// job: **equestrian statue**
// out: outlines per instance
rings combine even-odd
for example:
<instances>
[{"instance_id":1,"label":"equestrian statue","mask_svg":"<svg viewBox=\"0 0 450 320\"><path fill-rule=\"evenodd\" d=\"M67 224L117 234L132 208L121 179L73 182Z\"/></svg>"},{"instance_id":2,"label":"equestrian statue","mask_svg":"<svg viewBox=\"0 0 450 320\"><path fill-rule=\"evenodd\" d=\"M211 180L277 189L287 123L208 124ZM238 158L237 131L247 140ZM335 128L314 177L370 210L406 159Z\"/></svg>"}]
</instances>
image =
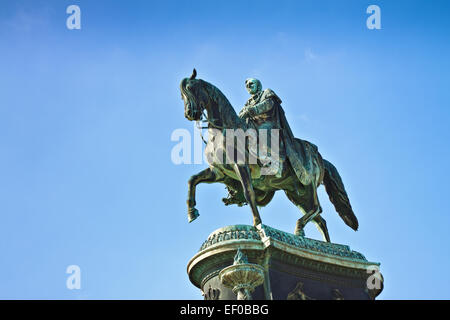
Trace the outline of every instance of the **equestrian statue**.
<instances>
[{"instance_id":1,"label":"equestrian statue","mask_svg":"<svg viewBox=\"0 0 450 320\"><path fill-rule=\"evenodd\" d=\"M326 241L331 242L325 219L321 217L322 210L316 190L322 183L338 214L347 225L356 231L358 227L358 221L354 213L340 176L333 164L323 158L315 145L305 140L295 138L288 123L279 97L270 89L263 90L260 80L250 78L245 81L246 88L251 96L238 115L221 91L213 85L196 77L197 73L195 68L190 78L183 79L180 84L181 96L184 102L184 114L189 121L202 121L208 124L208 140L205 151L209 164L208 168L192 176L188 182L188 219L190 223L199 216L195 200L196 186L200 183L224 183L230 195L222 200L227 205L235 204L239 206L249 204L253 215L253 225L258 227L262 223L258 208L265 206L271 201L276 191L283 190L288 198L304 215L298 220L294 231L296 235L304 235L303 229L308 222L314 222ZM227 139L238 131L248 133L243 139L248 138L244 145L234 144L236 136ZM262 146L267 139L266 151L249 147L252 137L255 145ZM236 161L240 154L245 159L253 157L257 161ZM229 141L233 142L230 148Z\"/></svg>"}]
</instances>

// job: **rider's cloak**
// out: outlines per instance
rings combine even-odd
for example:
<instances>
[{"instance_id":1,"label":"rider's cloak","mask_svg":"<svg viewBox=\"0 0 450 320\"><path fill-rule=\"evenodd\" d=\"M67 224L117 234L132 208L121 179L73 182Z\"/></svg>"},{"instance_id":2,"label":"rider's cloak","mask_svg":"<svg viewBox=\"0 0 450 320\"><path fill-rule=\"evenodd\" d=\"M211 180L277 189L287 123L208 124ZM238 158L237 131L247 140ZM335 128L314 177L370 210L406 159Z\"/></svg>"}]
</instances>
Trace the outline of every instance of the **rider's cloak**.
<instances>
[{"instance_id":1,"label":"rider's cloak","mask_svg":"<svg viewBox=\"0 0 450 320\"><path fill-rule=\"evenodd\" d=\"M258 129L262 127L276 129L280 129L280 146L284 147L285 156L290 163L293 170L301 183L305 186L311 184L314 176L314 155L318 154L317 146L307 141L295 138L286 118L285 113L281 105L281 99L270 89L266 89L256 96L254 96L248 100L245 106L255 108L256 114L248 119ZM267 107L259 108L262 112L258 112L258 106L270 105L272 106L268 111ZM284 157L280 155L280 162Z\"/></svg>"}]
</instances>

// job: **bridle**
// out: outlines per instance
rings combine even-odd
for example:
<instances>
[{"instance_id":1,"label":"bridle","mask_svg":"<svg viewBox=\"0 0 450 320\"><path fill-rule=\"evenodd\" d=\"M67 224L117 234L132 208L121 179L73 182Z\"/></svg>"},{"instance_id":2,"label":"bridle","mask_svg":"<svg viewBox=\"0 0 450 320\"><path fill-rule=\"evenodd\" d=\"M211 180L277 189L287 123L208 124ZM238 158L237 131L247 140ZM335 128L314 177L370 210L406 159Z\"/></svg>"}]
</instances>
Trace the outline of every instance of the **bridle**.
<instances>
[{"instance_id":1,"label":"bridle","mask_svg":"<svg viewBox=\"0 0 450 320\"><path fill-rule=\"evenodd\" d=\"M203 107L201 112L200 119L196 121L196 125L198 130L199 128L201 138L204 143L207 144L207 142L204 138L202 131L204 129L208 129L211 127L222 131L225 128L222 126L220 126L216 124L209 118L207 113L205 111L207 107ZM208 126L202 126L202 123L208 123ZM201 89L205 90L204 88ZM211 99L210 96L209 99Z\"/></svg>"},{"instance_id":2,"label":"bridle","mask_svg":"<svg viewBox=\"0 0 450 320\"><path fill-rule=\"evenodd\" d=\"M202 141L206 144L207 144L207 142L204 138L202 131L204 129L209 129L209 126L202 126L202 123L207 123L211 126L217 129L222 130L224 129L224 127L214 124L209 118L207 114L206 112L205 114L205 109L203 109L202 112L200 119L196 121L196 125L199 130ZM204 120L203 121L203 116L206 119Z\"/></svg>"},{"instance_id":3,"label":"bridle","mask_svg":"<svg viewBox=\"0 0 450 320\"><path fill-rule=\"evenodd\" d=\"M202 133L202 129L208 129L210 126L216 129L218 129L222 131L225 127L217 125L208 117L208 114L204 112L207 106L203 107L201 112L200 119L196 121L197 128L199 129L201 137L204 143L207 144L207 143L204 138ZM194 68L191 76L188 80L192 80L196 78L197 74L197 72L195 68ZM202 126L201 122L204 123L208 123L208 126L204 127ZM202 84L202 89L207 91L203 86ZM204 118L205 120L202 119Z\"/></svg>"}]
</instances>

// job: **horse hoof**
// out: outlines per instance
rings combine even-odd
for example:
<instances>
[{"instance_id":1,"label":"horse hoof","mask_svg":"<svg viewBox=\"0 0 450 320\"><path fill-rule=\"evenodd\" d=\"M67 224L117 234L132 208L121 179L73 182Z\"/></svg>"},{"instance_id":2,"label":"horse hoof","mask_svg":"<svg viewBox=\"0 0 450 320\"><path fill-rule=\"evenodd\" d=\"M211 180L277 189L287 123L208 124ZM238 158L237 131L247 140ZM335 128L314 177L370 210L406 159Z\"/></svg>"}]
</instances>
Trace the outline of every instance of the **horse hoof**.
<instances>
[{"instance_id":1,"label":"horse hoof","mask_svg":"<svg viewBox=\"0 0 450 320\"><path fill-rule=\"evenodd\" d=\"M296 236L305 237L305 234L304 229L305 225L301 218L299 219L296 224L295 230L294 233Z\"/></svg>"},{"instance_id":2,"label":"horse hoof","mask_svg":"<svg viewBox=\"0 0 450 320\"><path fill-rule=\"evenodd\" d=\"M255 219L253 223L254 227L256 227L262 224L262 221L259 219L256 220Z\"/></svg>"},{"instance_id":3,"label":"horse hoof","mask_svg":"<svg viewBox=\"0 0 450 320\"><path fill-rule=\"evenodd\" d=\"M188 210L188 222L190 223L199 217L199 213L197 209L195 208L193 208Z\"/></svg>"}]
</instances>

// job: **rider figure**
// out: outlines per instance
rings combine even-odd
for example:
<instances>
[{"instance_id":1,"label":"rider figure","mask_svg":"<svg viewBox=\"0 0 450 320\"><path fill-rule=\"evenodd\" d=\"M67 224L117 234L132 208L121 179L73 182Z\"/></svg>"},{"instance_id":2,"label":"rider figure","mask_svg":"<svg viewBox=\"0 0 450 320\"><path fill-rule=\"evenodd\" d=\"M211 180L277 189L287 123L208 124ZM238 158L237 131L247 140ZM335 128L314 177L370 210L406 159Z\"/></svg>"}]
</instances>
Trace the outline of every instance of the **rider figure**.
<instances>
[{"instance_id":1,"label":"rider figure","mask_svg":"<svg viewBox=\"0 0 450 320\"><path fill-rule=\"evenodd\" d=\"M258 135L259 139L263 139L268 141L259 141L259 146L262 142L270 151L271 155L276 154L272 148L272 143L271 139L272 129L281 129L279 125L277 107L281 104L281 99L270 89L262 90L262 85L260 81L254 78L250 78L245 81L246 88L251 96L248 100L239 114L240 118L245 119L250 129L260 130L258 133L265 129L266 136ZM272 166L272 160L277 161L273 168L276 170L269 170L270 174L277 174L281 177L282 165L285 160L285 156L283 142L278 140L278 149L276 152L277 158L273 157L274 158L269 157L267 152L259 151L258 158L263 166L267 166L270 162Z\"/></svg>"},{"instance_id":2,"label":"rider figure","mask_svg":"<svg viewBox=\"0 0 450 320\"><path fill-rule=\"evenodd\" d=\"M281 176L282 171L285 167L284 162L289 161L293 170L298 178L305 186L311 184L313 175L312 168L312 153L317 153L317 147L309 142L294 137L281 106L281 99L270 89L263 90L261 82L255 78L250 78L245 81L245 85L247 90L251 96L239 113L239 117L247 122L248 128L258 130L263 129L267 130L267 143L270 147L271 139L270 140L271 129L279 129L279 138L278 166L275 174ZM239 188L234 188L228 187L229 193L228 199L223 199L226 205L233 204L237 204L240 206L246 203L241 192L238 191ZM259 153L258 158L264 166L267 162L267 157Z\"/></svg>"},{"instance_id":3,"label":"rider figure","mask_svg":"<svg viewBox=\"0 0 450 320\"><path fill-rule=\"evenodd\" d=\"M250 78L245 81L245 83L247 90L251 96L248 100L239 114L239 118L248 119L247 123L251 122L256 129L280 129L277 125L277 114L276 109L277 105L281 104L281 99L270 89L262 90L262 86L260 81L256 79Z\"/></svg>"},{"instance_id":4,"label":"rider figure","mask_svg":"<svg viewBox=\"0 0 450 320\"><path fill-rule=\"evenodd\" d=\"M282 161L289 160L293 169L297 176L304 185L308 185L311 183L312 171L312 165L311 148L316 149L317 147L303 140L294 137L281 106L281 99L270 89L262 90L262 85L260 81L254 78L250 78L245 81L246 88L251 96L246 103L240 112L239 117L246 120L247 124L257 130L262 129L267 129L269 138L271 129L280 129L279 157L280 163L279 169L283 168Z\"/></svg>"}]
</instances>

